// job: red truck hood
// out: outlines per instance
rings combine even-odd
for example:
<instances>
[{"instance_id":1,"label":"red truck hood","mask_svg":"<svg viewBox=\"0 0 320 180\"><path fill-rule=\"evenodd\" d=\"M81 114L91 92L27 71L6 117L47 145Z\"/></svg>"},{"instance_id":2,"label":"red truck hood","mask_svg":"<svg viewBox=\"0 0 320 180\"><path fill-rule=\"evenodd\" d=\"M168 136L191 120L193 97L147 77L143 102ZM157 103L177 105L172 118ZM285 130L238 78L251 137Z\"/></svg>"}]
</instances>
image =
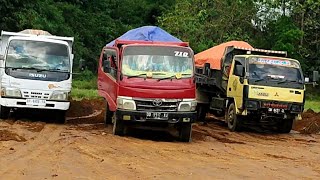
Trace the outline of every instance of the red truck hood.
<instances>
[{"instance_id":1,"label":"red truck hood","mask_svg":"<svg viewBox=\"0 0 320 180\"><path fill-rule=\"evenodd\" d=\"M119 84L119 96L125 96L141 98L169 98L174 99L191 98L195 98L195 83L193 83L193 78L183 79L163 80L159 81L156 79L152 79L134 78L130 79L124 78Z\"/></svg>"}]
</instances>

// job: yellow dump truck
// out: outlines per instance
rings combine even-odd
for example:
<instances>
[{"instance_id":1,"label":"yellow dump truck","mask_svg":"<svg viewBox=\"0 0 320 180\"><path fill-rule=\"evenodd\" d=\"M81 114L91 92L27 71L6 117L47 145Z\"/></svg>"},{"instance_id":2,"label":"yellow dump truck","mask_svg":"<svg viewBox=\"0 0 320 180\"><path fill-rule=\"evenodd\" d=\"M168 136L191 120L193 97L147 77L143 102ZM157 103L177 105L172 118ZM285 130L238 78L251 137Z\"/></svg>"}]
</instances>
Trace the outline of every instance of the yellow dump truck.
<instances>
[{"instance_id":1,"label":"yellow dump truck","mask_svg":"<svg viewBox=\"0 0 320 180\"><path fill-rule=\"evenodd\" d=\"M203 120L208 111L218 116L224 116L230 130L233 131L239 131L245 126L258 125L264 128L272 128L281 133L289 133L295 120L301 118L301 114L304 110L305 94L304 78L299 61L294 59L286 58L287 53L283 51L277 51L257 49L244 42L232 41L212 48L200 53L195 56L196 64L196 76L198 109L198 120Z\"/></svg>"}]
</instances>

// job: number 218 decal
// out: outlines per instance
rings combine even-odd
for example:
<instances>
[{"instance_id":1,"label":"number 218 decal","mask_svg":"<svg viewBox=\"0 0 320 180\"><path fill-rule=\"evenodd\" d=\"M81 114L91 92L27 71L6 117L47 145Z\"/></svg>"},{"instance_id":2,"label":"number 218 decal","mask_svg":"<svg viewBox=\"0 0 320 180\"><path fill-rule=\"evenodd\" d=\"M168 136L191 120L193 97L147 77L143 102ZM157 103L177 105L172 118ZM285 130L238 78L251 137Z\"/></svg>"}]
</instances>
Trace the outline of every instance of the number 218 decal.
<instances>
[{"instance_id":1,"label":"number 218 decal","mask_svg":"<svg viewBox=\"0 0 320 180\"><path fill-rule=\"evenodd\" d=\"M175 56L182 57L188 57L189 53L188 55L188 52L186 52L174 51L175 55Z\"/></svg>"}]
</instances>

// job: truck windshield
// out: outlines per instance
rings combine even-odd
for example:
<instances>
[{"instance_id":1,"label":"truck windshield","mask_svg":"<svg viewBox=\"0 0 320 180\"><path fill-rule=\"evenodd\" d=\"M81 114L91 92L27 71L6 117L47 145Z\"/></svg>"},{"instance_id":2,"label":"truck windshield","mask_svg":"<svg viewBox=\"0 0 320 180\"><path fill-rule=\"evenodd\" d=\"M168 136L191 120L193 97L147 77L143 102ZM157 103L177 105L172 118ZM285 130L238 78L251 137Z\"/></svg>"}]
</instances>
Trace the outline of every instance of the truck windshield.
<instances>
[{"instance_id":1,"label":"truck windshield","mask_svg":"<svg viewBox=\"0 0 320 180\"><path fill-rule=\"evenodd\" d=\"M296 61L286 59L276 58L257 57L253 57L249 59L249 84L258 84L262 85L271 84L275 86L286 87L299 88L303 88L303 79L300 66Z\"/></svg>"},{"instance_id":2,"label":"truck windshield","mask_svg":"<svg viewBox=\"0 0 320 180\"><path fill-rule=\"evenodd\" d=\"M37 41L21 40L12 40L9 44L5 64L7 68L22 69L29 69L31 68L44 71L53 71L70 72L70 63L68 49L66 45L54 43Z\"/></svg>"},{"instance_id":3,"label":"truck windshield","mask_svg":"<svg viewBox=\"0 0 320 180\"><path fill-rule=\"evenodd\" d=\"M154 46L132 46L124 49L124 54L122 64L122 74L131 77L141 77L143 78L150 75L153 78L159 79L174 78L182 78L191 77L193 74L193 53L187 48L176 47Z\"/></svg>"}]
</instances>

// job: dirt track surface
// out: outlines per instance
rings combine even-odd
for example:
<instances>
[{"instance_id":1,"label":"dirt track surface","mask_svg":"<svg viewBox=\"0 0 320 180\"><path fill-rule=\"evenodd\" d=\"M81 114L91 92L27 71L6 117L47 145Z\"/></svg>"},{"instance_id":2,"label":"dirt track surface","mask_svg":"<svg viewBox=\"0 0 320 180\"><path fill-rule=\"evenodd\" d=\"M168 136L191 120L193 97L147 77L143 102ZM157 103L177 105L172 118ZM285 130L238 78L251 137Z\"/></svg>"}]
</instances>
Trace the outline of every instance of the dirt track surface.
<instances>
[{"instance_id":1,"label":"dirt track surface","mask_svg":"<svg viewBox=\"0 0 320 180\"><path fill-rule=\"evenodd\" d=\"M237 178L264 179L295 179L299 178L320 179L320 134L303 134L293 131L289 134L279 134L260 132L247 132L235 133L229 132L222 121L211 119L207 125L194 124L193 143L178 143L171 134L162 131L132 130L127 137L112 136L112 126L105 127L101 122L102 118L101 112L103 108L93 111L98 115L94 117L87 117L80 119L69 117L68 124L60 125L31 118L5 121L0 122L0 179L178 179L233 179Z\"/></svg>"}]
</instances>

